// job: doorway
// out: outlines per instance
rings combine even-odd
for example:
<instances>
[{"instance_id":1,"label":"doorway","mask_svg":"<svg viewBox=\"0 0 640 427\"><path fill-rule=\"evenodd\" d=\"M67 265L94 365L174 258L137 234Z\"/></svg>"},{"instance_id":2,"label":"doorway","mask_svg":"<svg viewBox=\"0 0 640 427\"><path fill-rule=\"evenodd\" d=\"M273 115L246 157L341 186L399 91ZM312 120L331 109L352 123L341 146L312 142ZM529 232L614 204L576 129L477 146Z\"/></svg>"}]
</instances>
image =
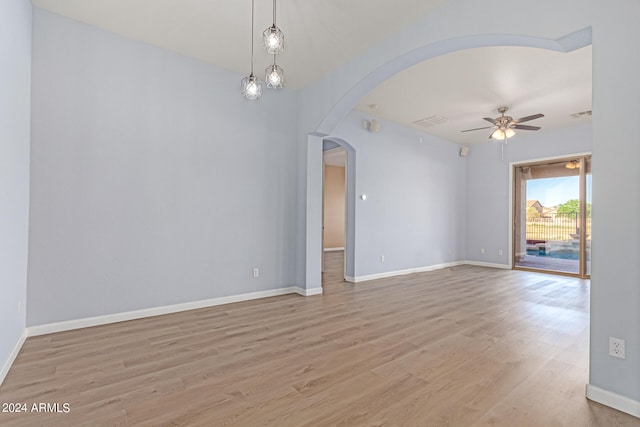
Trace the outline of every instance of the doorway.
<instances>
[{"instance_id":1,"label":"doorway","mask_svg":"<svg viewBox=\"0 0 640 427\"><path fill-rule=\"evenodd\" d=\"M323 256L322 265L322 272L325 273L329 270L334 271L340 270L340 274L344 277L346 229L346 151L340 146L332 148L332 144L325 142L323 146L323 219L322 252ZM341 264L338 270L336 264Z\"/></svg>"},{"instance_id":2,"label":"doorway","mask_svg":"<svg viewBox=\"0 0 640 427\"><path fill-rule=\"evenodd\" d=\"M514 269L544 271L586 278L590 277L591 269L591 188L592 180L590 155L581 155L573 157L513 165L514 188L513 201L513 264Z\"/></svg>"}]
</instances>

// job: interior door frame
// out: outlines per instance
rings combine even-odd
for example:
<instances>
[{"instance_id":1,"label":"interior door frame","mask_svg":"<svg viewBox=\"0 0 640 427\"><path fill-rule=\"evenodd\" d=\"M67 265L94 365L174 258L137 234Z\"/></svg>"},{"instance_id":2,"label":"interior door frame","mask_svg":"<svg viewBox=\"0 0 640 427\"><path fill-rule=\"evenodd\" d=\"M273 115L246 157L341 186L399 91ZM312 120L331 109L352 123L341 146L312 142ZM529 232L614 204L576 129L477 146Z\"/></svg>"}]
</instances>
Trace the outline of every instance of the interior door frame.
<instances>
[{"instance_id":1,"label":"interior door frame","mask_svg":"<svg viewBox=\"0 0 640 427\"><path fill-rule=\"evenodd\" d=\"M344 224L343 233L343 279L347 282L347 258L346 254L347 240L348 236L347 235L348 205L347 207L348 200L347 181L349 165L347 159L348 152L342 145L328 150L323 150L322 169L322 228L321 247L322 251L321 268L321 272L325 272L325 253L324 242L325 220L324 214L325 208L325 193L326 189L325 182L326 168L327 164L325 160L325 155L331 152L340 151L344 152L344 165L342 166L344 169L344 205L343 220Z\"/></svg>"},{"instance_id":2,"label":"interior door frame","mask_svg":"<svg viewBox=\"0 0 640 427\"><path fill-rule=\"evenodd\" d=\"M515 168L522 166L574 160L581 157L581 171L585 171L584 157L592 157L592 152L580 152L557 156L516 161L509 162L509 204L508 227L508 248L509 252L508 265L508 269L528 270L538 272L548 272L554 274L583 278L591 278L584 270L587 264L581 261L578 274L569 273L549 270L529 269L515 266L515 255L514 250L515 244L514 240L515 236L515 224L514 220L515 214L515 188L514 184L515 172ZM580 206L581 212L586 212L586 187L581 180L580 187ZM580 251L582 257L586 254L586 227L580 227Z\"/></svg>"}]
</instances>

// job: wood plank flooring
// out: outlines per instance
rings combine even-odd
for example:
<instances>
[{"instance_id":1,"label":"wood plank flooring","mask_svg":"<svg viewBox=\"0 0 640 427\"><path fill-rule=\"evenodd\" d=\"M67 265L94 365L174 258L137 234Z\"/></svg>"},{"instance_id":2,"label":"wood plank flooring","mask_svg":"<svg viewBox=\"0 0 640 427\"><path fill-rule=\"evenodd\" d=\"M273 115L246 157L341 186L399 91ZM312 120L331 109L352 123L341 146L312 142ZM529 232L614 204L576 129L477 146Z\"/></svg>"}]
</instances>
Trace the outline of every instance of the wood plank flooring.
<instances>
[{"instance_id":1,"label":"wood plank flooring","mask_svg":"<svg viewBox=\"0 0 640 427\"><path fill-rule=\"evenodd\" d=\"M466 266L355 284L342 282L342 253L328 253L323 296L305 297L289 295L29 338L0 389L0 402L69 403L69 413L0 413L0 426L164 425L235 426L640 426L640 420L585 399L584 389L588 379L589 282L575 278Z\"/></svg>"}]
</instances>

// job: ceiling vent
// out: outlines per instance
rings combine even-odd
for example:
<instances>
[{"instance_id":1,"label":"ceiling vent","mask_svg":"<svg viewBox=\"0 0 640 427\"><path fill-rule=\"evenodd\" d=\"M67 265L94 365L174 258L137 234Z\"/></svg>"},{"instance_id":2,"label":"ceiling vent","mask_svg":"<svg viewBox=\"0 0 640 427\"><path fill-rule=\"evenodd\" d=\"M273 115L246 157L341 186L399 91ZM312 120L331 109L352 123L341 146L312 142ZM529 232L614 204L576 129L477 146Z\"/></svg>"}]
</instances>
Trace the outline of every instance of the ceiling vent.
<instances>
[{"instance_id":1,"label":"ceiling vent","mask_svg":"<svg viewBox=\"0 0 640 427\"><path fill-rule=\"evenodd\" d=\"M447 122L448 120L447 118L436 115L428 117L413 122L414 124L427 128Z\"/></svg>"},{"instance_id":2,"label":"ceiling vent","mask_svg":"<svg viewBox=\"0 0 640 427\"><path fill-rule=\"evenodd\" d=\"M576 118L587 117L592 115L592 111L590 110L586 111L585 111L577 113L571 114L571 117Z\"/></svg>"}]
</instances>

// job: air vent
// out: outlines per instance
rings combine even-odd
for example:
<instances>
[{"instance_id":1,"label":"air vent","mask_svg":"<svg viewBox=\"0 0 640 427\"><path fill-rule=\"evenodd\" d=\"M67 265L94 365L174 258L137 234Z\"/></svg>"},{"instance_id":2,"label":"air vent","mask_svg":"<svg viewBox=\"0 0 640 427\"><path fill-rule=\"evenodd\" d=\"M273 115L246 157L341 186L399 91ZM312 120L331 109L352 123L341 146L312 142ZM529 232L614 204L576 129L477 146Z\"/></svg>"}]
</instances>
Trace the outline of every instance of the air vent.
<instances>
[{"instance_id":1,"label":"air vent","mask_svg":"<svg viewBox=\"0 0 640 427\"><path fill-rule=\"evenodd\" d=\"M414 124L427 128L447 122L448 120L447 118L436 115L428 117L413 122Z\"/></svg>"},{"instance_id":2,"label":"air vent","mask_svg":"<svg viewBox=\"0 0 640 427\"><path fill-rule=\"evenodd\" d=\"M571 118L572 117L577 119L578 118L590 116L592 115L592 111L590 110L586 111L585 111L577 113L571 114Z\"/></svg>"}]
</instances>

